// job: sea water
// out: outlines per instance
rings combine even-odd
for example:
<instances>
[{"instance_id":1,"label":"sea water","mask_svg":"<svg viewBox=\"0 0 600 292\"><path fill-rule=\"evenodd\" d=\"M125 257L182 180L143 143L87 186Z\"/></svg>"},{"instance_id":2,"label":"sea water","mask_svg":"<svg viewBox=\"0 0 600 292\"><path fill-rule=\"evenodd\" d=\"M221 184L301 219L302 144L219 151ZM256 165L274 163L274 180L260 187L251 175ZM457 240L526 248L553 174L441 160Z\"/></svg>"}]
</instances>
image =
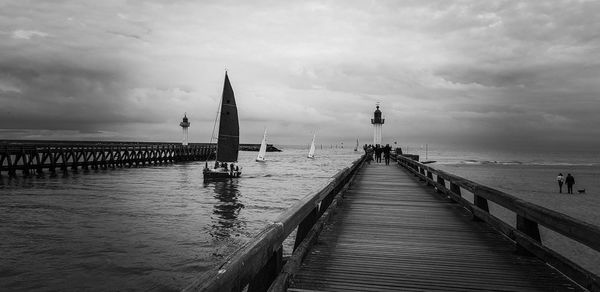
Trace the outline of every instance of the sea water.
<instances>
[{"instance_id":1,"label":"sea water","mask_svg":"<svg viewBox=\"0 0 600 292\"><path fill-rule=\"evenodd\" d=\"M267 162L254 162L257 152L240 152L239 164L242 168L242 178L217 182L204 183L202 176L204 161L138 168L69 173L66 177L43 177L8 179L5 175L0 182L0 290L43 291L51 290L88 291L147 290L170 291L178 290L189 284L194 277L205 272L250 239L280 214L302 198L324 187L338 171L351 165L361 154L350 149L332 148L317 149L315 159L307 159L308 147L282 147L284 152L269 152L266 156Z\"/></svg>"},{"instance_id":2,"label":"sea water","mask_svg":"<svg viewBox=\"0 0 600 292\"><path fill-rule=\"evenodd\" d=\"M243 168L243 177L232 181L204 183L202 177L203 161L130 169L101 170L88 173L81 172L63 177L0 179L0 290L86 290L90 291L141 290L173 291L181 289L196 276L207 271L249 240L267 224L303 197L322 188L336 172L350 165L363 151L317 146L316 159L305 158L309 147L283 147L283 152L269 152L265 163L254 162L257 152L240 152L240 164ZM595 152L573 152L477 151L454 148L441 148L429 145L428 150L412 147L407 152L438 161L430 165L595 225L600 226L600 155ZM542 242L599 275L600 257L596 252L542 228ZM566 194L566 186L560 195L555 179L559 172L574 175L576 182L574 190L586 188L585 194ZM514 214L497 209L491 204L490 208L493 214L514 225Z\"/></svg>"}]
</instances>

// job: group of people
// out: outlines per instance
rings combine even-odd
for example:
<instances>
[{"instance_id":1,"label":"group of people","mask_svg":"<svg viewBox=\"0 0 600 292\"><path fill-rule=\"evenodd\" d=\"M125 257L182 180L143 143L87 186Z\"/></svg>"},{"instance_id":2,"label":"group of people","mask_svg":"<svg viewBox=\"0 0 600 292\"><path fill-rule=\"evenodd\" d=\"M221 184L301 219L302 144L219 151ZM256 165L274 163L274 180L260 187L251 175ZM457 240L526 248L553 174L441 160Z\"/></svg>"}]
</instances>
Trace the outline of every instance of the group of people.
<instances>
[{"instance_id":1,"label":"group of people","mask_svg":"<svg viewBox=\"0 0 600 292\"><path fill-rule=\"evenodd\" d=\"M373 159L377 163L381 163L382 159L381 160L382 156L383 153L385 164L389 166L391 150L392 149L390 145L386 144L387 145L383 147L377 143L374 147L372 144L367 145L366 143L363 147L363 148L366 154L366 159L369 164Z\"/></svg>"},{"instance_id":2,"label":"group of people","mask_svg":"<svg viewBox=\"0 0 600 292\"><path fill-rule=\"evenodd\" d=\"M239 172L239 167L233 163L228 164L227 162L221 162L215 161L214 169L222 168L224 171L229 171L230 175L232 175ZM209 168L207 162L205 168Z\"/></svg>"},{"instance_id":3,"label":"group of people","mask_svg":"<svg viewBox=\"0 0 600 292\"><path fill-rule=\"evenodd\" d=\"M559 188L559 193L562 193L562 188L563 184L566 184L567 186L567 190L568 194L573 194L573 185L575 184L575 180L573 176L569 173L567 174L566 178L564 177L562 173L559 173L557 177L557 180Z\"/></svg>"}]
</instances>

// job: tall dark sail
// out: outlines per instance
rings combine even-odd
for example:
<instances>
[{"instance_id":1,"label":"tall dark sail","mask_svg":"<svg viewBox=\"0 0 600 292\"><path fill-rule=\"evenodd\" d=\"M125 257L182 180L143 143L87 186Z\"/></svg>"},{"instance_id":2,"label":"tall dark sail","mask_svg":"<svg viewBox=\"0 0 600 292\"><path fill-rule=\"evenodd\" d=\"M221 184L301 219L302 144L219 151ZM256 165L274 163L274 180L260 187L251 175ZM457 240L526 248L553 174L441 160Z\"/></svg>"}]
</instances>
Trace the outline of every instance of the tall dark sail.
<instances>
[{"instance_id":1,"label":"tall dark sail","mask_svg":"<svg viewBox=\"0 0 600 292\"><path fill-rule=\"evenodd\" d=\"M236 162L238 158L239 142L239 125L237 109L233 90L226 72L222 97L218 137L217 146L217 153L216 160L222 162Z\"/></svg>"}]
</instances>

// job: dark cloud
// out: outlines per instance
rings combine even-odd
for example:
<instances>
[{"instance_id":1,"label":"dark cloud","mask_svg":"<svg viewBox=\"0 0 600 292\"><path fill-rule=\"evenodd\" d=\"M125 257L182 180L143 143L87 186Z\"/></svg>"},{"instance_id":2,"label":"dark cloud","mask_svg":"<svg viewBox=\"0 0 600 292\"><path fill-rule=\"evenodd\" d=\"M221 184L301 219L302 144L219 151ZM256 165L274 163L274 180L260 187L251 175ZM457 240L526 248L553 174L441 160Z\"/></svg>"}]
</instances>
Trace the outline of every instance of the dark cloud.
<instances>
[{"instance_id":1,"label":"dark cloud","mask_svg":"<svg viewBox=\"0 0 600 292\"><path fill-rule=\"evenodd\" d=\"M179 139L178 122L185 111L192 121L191 137L209 137L222 85L222 70L229 67L244 125L243 138L261 137L265 124L278 125L269 131L271 137L285 137L281 143L293 143L305 140L293 136L310 135L317 127L324 136L338 137L343 133L353 141L360 131L363 140L370 135L369 119L376 102L380 102L388 123L384 127L385 135L418 143L434 140L461 143L502 146L525 144L570 144L572 140L587 145L598 145L600 116L595 113L600 101L600 62L592 58L600 53L600 24L595 13L600 10L600 2L567 0L519 2L503 1L371 1L286 2L258 1L249 2L180 1L110 2L83 2L77 1L41 2L17 1L3 4L0 12L0 119L1 135L26 135L30 137L110 137L153 140Z\"/></svg>"}]
</instances>

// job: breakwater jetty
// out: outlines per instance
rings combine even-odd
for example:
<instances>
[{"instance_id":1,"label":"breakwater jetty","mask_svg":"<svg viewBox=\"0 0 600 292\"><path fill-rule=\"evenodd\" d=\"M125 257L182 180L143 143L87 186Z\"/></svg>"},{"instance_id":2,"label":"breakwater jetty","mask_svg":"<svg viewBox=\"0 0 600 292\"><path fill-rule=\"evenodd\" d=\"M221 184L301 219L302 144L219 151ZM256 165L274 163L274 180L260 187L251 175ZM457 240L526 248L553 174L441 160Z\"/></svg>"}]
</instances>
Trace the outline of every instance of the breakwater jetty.
<instances>
[{"instance_id":1,"label":"breakwater jetty","mask_svg":"<svg viewBox=\"0 0 600 292\"><path fill-rule=\"evenodd\" d=\"M197 277L183 291L457 291L474 290L497 291L600 291L600 279L596 275L549 247L540 236L540 227L551 230L564 238L585 246L597 255L600 250L600 228L560 213L521 200L511 195L435 169L403 155L397 155L395 165L368 164L363 157L335 175L330 183L322 189L303 198L266 227L250 241L208 272ZM515 222L504 222L489 211L492 207L505 209L515 215ZM291 235L295 236L291 257L283 258L283 242Z\"/></svg>"},{"instance_id":2,"label":"breakwater jetty","mask_svg":"<svg viewBox=\"0 0 600 292\"><path fill-rule=\"evenodd\" d=\"M102 169L121 167L141 167L147 165L155 165L187 161L194 161L203 160L214 156L215 145L206 144L191 144L184 147L180 144L152 142L107 142L85 141L1 141L0 146L0 175L7 175L13 177L20 173L24 176L41 175L48 171L51 175L60 172L65 173L69 171L75 172L79 170Z\"/></svg>"},{"instance_id":3,"label":"breakwater jetty","mask_svg":"<svg viewBox=\"0 0 600 292\"><path fill-rule=\"evenodd\" d=\"M5 175L12 177L19 175L27 176L34 175L41 175L47 172L51 174L91 170L124 167L142 167L148 165L156 165L189 161L200 161L214 159L216 145L208 143L192 143L185 145L178 143L154 142L122 142L100 141L47 141L25 140L1 140L0 145L0 176ZM240 151L259 151L260 144L240 144ZM268 145L267 152L281 151L272 145Z\"/></svg>"}]
</instances>

